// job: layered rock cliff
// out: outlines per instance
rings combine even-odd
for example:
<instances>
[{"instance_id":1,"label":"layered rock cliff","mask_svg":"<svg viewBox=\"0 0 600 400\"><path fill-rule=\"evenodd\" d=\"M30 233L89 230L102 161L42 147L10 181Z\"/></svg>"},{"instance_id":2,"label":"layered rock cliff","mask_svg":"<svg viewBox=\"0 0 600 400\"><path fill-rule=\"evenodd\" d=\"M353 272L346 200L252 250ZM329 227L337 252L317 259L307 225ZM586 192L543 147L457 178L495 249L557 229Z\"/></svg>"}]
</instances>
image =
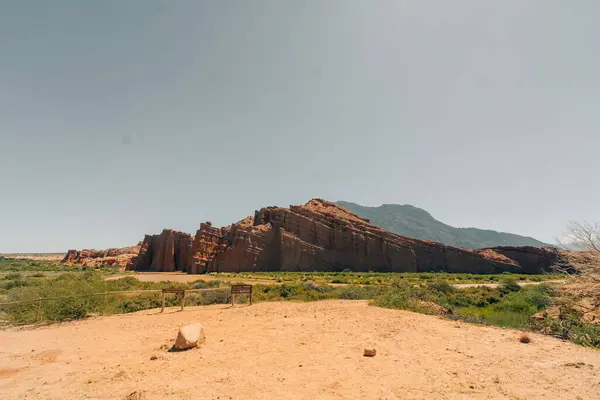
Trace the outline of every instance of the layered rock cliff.
<instances>
[{"instance_id":1,"label":"layered rock cliff","mask_svg":"<svg viewBox=\"0 0 600 400\"><path fill-rule=\"evenodd\" d=\"M111 248L104 250L89 249L79 250L72 249L68 251L61 263L67 265L99 266L106 265L117 265L124 266L131 265L133 260L139 253L141 246L139 245L120 248Z\"/></svg>"},{"instance_id":2,"label":"layered rock cliff","mask_svg":"<svg viewBox=\"0 0 600 400\"><path fill-rule=\"evenodd\" d=\"M291 206L287 208L269 207L256 211L254 215L224 228L215 228L209 223L203 223L193 237L187 233L165 230L159 235L147 235L142 243L139 254L131 267L136 270L173 271L178 270L192 273L215 272L270 271L337 271L345 269L357 271L404 272L424 272L437 271L471 273L539 273L551 267L558 257L558 252L550 248L522 247L509 247L474 250L461 249L433 242L408 238L385 231L372 225L366 220L333 203L315 198L303 206Z\"/></svg>"}]
</instances>

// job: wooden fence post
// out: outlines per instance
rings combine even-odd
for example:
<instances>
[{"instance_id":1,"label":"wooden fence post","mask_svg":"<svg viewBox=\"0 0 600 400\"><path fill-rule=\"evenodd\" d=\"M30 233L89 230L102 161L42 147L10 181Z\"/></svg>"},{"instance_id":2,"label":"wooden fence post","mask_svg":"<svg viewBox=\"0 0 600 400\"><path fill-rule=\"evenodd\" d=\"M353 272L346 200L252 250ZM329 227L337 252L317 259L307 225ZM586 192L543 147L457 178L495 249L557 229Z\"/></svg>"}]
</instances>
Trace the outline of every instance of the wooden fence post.
<instances>
[{"instance_id":1,"label":"wooden fence post","mask_svg":"<svg viewBox=\"0 0 600 400\"><path fill-rule=\"evenodd\" d=\"M185 290L183 290L181 294L181 311L185 310L184 309L185 301Z\"/></svg>"},{"instance_id":2,"label":"wooden fence post","mask_svg":"<svg viewBox=\"0 0 600 400\"><path fill-rule=\"evenodd\" d=\"M165 293L163 289L162 294L161 311L161 313L164 312L165 304Z\"/></svg>"}]
</instances>

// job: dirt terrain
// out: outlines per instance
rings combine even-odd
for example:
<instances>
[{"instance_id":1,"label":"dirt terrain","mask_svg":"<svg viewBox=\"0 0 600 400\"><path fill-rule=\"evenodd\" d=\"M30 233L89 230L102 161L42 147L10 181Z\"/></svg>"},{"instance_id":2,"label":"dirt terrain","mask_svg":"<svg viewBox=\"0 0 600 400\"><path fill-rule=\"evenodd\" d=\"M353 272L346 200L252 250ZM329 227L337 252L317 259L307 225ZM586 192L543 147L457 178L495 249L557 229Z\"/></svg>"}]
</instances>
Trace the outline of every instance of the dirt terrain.
<instances>
[{"instance_id":1,"label":"dirt terrain","mask_svg":"<svg viewBox=\"0 0 600 400\"><path fill-rule=\"evenodd\" d=\"M490 327L480 327L419 314L371 307L366 302L336 300L307 303L264 303L232 307L223 305L189 308L182 312L170 308L163 315L152 309L134 314L102 317L33 329L16 329L0 332L0 399L125 399L134 392L144 392L145 399L528 399L600 399L600 352L548 337L531 334L532 343L519 343L520 332ZM207 340L201 348L185 352L167 352L176 336L178 326L195 321L204 324ZM365 347L377 348L377 355L371 359L362 356Z\"/></svg>"},{"instance_id":2,"label":"dirt terrain","mask_svg":"<svg viewBox=\"0 0 600 400\"><path fill-rule=\"evenodd\" d=\"M33 260L54 261L61 261L64 257L66 253L2 253L1 256L8 258L29 259Z\"/></svg>"}]
</instances>

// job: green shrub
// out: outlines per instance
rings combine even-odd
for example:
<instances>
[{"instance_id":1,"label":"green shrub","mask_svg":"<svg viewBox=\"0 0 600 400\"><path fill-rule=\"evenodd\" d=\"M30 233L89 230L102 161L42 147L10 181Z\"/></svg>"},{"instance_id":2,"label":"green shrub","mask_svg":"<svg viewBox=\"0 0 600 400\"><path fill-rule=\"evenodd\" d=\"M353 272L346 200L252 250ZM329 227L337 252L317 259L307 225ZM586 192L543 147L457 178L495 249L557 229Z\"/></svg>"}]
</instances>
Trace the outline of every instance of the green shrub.
<instances>
[{"instance_id":1,"label":"green shrub","mask_svg":"<svg viewBox=\"0 0 600 400\"><path fill-rule=\"evenodd\" d=\"M446 300L448 308L463 307L486 307L501 301L501 293L496 289L485 287L470 287L465 289L456 290L446 294Z\"/></svg>"},{"instance_id":2,"label":"green shrub","mask_svg":"<svg viewBox=\"0 0 600 400\"><path fill-rule=\"evenodd\" d=\"M499 288L502 293L518 292L521 288L522 287L518 284L516 280L512 278L507 278L502 280L500 284Z\"/></svg>"},{"instance_id":3,"label":"green shrub","mask_svg":"<svg viewBox=\"0 0 600 400\"><path fill-rule=\"evenodd\" d=\"M427 283L427 288L431 290L437 291L445 294L457 291L455 287L444 280L438 280L431 282Z\"/></svg>"},{"instance_id":4,"label":"green shrub","mask_svg":"<svg viewBox=\"0 0 600 400\"><path fill-rule=\"evenodd\" d=\"M526 297L526 301L532 304L536 309L540 311L552 305L552 296L551 298L553 292L552 288L544 284L539 284L541 285L531 286L524 291Z\"/></svg>"},{"instance_id":5,"label":"green shrub","mask_svg":"<svg viewBox=\"0 0 600 400\"><path fill-rule=\"evenodd\" d=\"M220 304L225 304L230 302L231 300L230 294L230 290L226 289L220 289L216 290L209 290L202 292L202 301L201 305ZM240 296L236 296L236 300L244 301Z\"/></svg>"},{"instance_id":6,"label":"green shrub","mask_svg":"<svg viewBox=\"0 0 600 400\"><path fill-rule=\"evenodd\" d=\"M7 290L20 287L28 286L28 282L26 280L22 279L15 279L7 282L3 285L3 288Z\"/></svg>"},{"instance_id":7,"label":"green shrub","mask_svg":"<svg viewBox=\"0 0 600 400\"><path fill-rule=\"evenodd\" d=\"M190 288L193 289L215 288L221 286L221 281L219 280L211 280L207 281L203 280L196 280L190 284Z\"/></svg>"},{"instance_id":8,"label":"green shrub","mask_svg":"<svg viewBox=\"0 0 600 400\"><path fill-rule=\"evenodd\" d=\"M23 280L24 278L22 274L18 272L12 272L5 275L3 279L8 280Z\"/></svg>"},{"instance_id":9,"label":"green shrub","mask_svg":"<svg viewBox=\"0 0 600 400\"><path fill-rule=\"evenodd\" d=\"M334 289L334 293L336 298L350 300L357 300L364 299L368 298L368 294L364 288L359 286L343 286Z\"/></svg>"},{"instance_id":10,"label":"green shrub","mask_svg":"<svg viewBox=\"0 0 600 400\"><path fill-rule=\"evenodd\" d=\"M416 309L418 300L426 300L426 296L424 291L420 288L416 287L404 282L393 286L392 286L376 297L373 300L372 304L381 307L399 309Z\"/></svg>"},{"instance_id":11,"label":"green shrub","mask_svg":"<svg viewBox=\"0 0 600 400\"><path fill-rule=\"evenodd\" d=\"M291 285L284 284L279 286L279 296L282 298L290 298L296 295L297 293L297 289L296 287Z\"/></svg>"},{"instance_id":12,"label":"green shrub","mask_svg":"<svg viewBox=\"0 0 600 400\"><path fill-rule=\"evenodd\" d=\"M330 291L331 291L331 287L326 286L317 284L311 281L307 281L303 283L303 286L304 290L309 291L315 291L323 293Z\"/></svg>"}]
</instances>

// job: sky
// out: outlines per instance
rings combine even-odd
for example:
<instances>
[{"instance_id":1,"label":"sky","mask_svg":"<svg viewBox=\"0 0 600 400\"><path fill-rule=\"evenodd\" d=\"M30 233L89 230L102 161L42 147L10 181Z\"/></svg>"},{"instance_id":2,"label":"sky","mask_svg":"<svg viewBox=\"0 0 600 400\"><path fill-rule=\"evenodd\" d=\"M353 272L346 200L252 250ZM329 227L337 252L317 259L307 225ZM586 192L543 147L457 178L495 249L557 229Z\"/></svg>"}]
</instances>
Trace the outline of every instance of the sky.
<instances>
[{"instance_id":1,"label":"sky","mask_svg":"<svg viewBox=\"0 0 600 400\"><path fill-rule=\"evenodd\" d=\"M152 0L54 1L10 0L3 2L0 21L0 252L63 252L68 249L120 247L137 243L146 234L169 228L194 233L203 220L227 226L265 206L301 204L313 198L350 201L369 206L384 204L411 204L428 210L435 218L451 225L509 231L552 243L570 219L600 221L600 50L600 3L596 0L411 1L315 0L238 0L220 1Z\"/></svg>"}]
</instances>

